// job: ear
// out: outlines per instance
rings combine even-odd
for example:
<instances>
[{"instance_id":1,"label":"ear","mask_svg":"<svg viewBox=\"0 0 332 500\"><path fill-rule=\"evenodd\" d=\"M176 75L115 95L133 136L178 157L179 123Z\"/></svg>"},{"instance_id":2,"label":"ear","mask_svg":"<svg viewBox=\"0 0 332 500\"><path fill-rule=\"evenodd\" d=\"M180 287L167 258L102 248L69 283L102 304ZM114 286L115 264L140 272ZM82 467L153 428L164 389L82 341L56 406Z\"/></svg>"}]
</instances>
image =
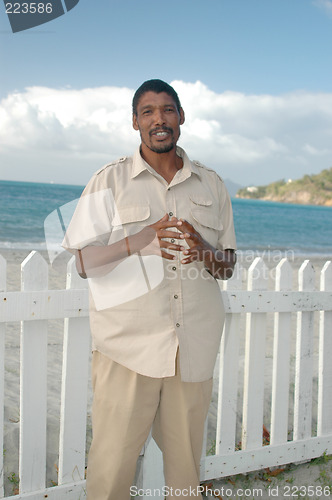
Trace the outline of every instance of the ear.
<instances>
[{"instance_id":1,"label":"ear","mask_svg":"<svg viewBox=\"0 0 332 500\"><path fill-rule=\"evenodd\" d=\"M132 123L133 127L135 130L139 130L138 122L137 119L137 115L134 113L133 112L132 119Z\"/></svg>"},{"instance_id":2,"label":"ear","mask_svg":"<svg viewBox=\"0 0 332 500\"><path fill-rule=\"evenodd\" d=\"M180 116L180 125L182 125L185 121L185 114L183 108L181 107L179 112Z\"/></svg>"}]
</instances>

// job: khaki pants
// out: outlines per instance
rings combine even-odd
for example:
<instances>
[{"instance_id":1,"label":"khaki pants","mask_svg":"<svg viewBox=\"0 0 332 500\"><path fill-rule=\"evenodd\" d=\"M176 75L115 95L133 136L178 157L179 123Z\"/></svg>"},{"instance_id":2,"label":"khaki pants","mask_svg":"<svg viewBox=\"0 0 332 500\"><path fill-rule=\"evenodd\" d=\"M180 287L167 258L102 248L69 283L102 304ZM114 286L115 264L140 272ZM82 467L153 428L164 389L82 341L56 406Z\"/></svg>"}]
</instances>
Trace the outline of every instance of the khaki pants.
<instances>
[{"instance_id":1,"label":"khaki pants","mask_svg":"<svg viewBox=\"0 0 332 500\"><path fill-rule=\"evenodd\" d=\"M163 453L165 481L169 491L175 490L196 489L199 485L199 474L204 425L210 401L212 388L212 379L205 382L186 383L181 381L178 366L176 376L159 379L140 375L124 367L95 351L93 355L92 374L94 392L93 411L93 439L89 455L87 477L87 500L130 500L130 488L134 479L137 459L152 426L153 436ZM176 495L177 499L188 498L188 495L180 496ZM197 493L195 498L202 498Z\"/></svg>"}]
</instances>

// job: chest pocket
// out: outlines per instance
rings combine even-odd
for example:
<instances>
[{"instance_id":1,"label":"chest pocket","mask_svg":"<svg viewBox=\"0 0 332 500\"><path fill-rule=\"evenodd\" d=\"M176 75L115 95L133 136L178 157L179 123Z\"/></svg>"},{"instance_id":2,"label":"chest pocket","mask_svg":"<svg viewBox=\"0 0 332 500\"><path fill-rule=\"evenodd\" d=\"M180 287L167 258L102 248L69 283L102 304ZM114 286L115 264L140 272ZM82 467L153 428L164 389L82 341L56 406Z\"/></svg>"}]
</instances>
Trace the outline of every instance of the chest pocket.
<instances>
[{"instance_id":1,"label":"chest pocket","mask_svg":"<svg viewBox=\"0 0 332 500\"><path fill-rule=\"evenodd\" d=\"M133 234L137 232L143 227L147 225L147 222L150 217L150 205L137 205L135 206L127 206L117 207L117 211L112 220L112 225L115 230L123 228L127 234Z\"/></svg>"},{"instance_id":2,"label":"chest pocket","mask_svg":"<svg viewBox=\"0 0 332 500\"><path fill-rule=\"evenodd\" d=\"M191 195L190 198L191 210L191 214L194 226L204 239L206 239L211 245L216 246L218 239L218 232L223 230L223 225L216 207L213 203L212 200L206 197L200 197Z\"/></svg>"}]
</instances>

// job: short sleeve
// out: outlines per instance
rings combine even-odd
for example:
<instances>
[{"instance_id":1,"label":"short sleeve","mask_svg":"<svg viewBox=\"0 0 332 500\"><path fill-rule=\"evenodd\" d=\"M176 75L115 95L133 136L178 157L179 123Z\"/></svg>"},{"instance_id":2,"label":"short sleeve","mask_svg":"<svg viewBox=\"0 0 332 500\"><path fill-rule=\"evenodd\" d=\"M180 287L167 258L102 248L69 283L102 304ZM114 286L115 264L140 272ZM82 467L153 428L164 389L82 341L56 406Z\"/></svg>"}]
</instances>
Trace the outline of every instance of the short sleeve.
<instances>
[{"instance_id":1,"label":"short sleeve","mask_svg":"<svg viewBox=\"0 0 332 500\"><path fill-rule=\"evenodd\" d=\"M116 216L116 211L112 189L105 186L101 175L95 174L87 185L78 201L76 208L68 226L62 244L63 247L69 250L77 249L81 249L89 245L107 245L112 231L112 222Z\"/></svg>"},{"instance_id":2,"label":"short sleeve","mask_svg":"<svg viewBox=\"0 0 332 500\"><path fill-rule=\"evenodd\" d=\"M233 213L231 201L229 194L224 184L224 182L220 180L219 194L220 198L220 216L222 224L222 229L219 233L218 244L217 246L222 250L231 249L236 250L236 240L234 226Z\"/></svg>"}]
</instances>

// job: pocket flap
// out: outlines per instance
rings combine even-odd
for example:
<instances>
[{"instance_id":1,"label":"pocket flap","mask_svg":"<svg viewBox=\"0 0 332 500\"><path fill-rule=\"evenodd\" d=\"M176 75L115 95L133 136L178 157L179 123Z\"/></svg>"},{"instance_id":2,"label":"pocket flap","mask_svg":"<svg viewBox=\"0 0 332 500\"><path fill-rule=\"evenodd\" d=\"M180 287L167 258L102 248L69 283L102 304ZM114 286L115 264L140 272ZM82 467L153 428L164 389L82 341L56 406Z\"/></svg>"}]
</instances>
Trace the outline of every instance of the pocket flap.
<instances>
[{"instance_id":1,"label":"pocket flap","mask_svg":"<svg viewBox=\"0 0 332 500\"><path fill-rule=\"evenodd\" d=\"M112 222L113 226L118 226L118 225L131 223L143 221L149 218L150 214L150 209L149 205L142 205L140 206L129 206L117 207L117 212L114 217Z\"/></svg>"},{"instance_id":2,"label":"pocket flap","mask_svg":"<svg viewBox=\"0 0 332 500\"><path fill-rule=\"evenodd\" d=\"M193 207L191 211L193 218L200 224L206 227L221 231L220 230L224 229L221 221L217 215L210 212L210 210L203 209L198 207Z\"/></svg>"},{"instance_id":3,"label":"pocket flap","mask_svg":"<svg viewBox=\"0 0 332 500\"><path fill-rule=\"evenodd\" d=\"M190 195L190 198L192 202L196 205L201 206L211 206L212 204L212 200L208 198L197 195Z\"/></svg>"}]
</instances>

